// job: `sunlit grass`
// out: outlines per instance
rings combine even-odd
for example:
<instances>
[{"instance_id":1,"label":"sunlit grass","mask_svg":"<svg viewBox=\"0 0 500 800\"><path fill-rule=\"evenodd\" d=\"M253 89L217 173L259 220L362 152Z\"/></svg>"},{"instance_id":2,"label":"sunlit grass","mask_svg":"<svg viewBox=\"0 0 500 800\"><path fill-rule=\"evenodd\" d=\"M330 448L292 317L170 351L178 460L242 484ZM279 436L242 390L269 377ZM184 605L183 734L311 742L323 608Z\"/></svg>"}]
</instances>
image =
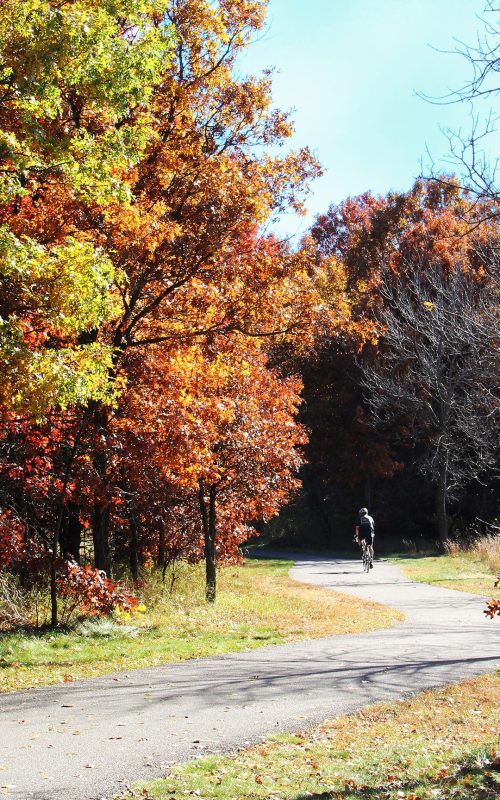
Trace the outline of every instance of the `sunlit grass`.
<instances>
[{"instance_id":1,"label":"sunlit grass","mask_svg":"<svg viewBox=\"0 0 500 800\"><path fill-rule=\"evenodd\" d=\"M312 731L274 737L257 746L226 757L212 756L174 768L167 778L138 786L136 795L157 800L176 800L196 796L208 800L358 800L495 800L500 789L497 757L499 714L497 699L500 682L499 676L484 676L436 691L426 691L404 702L378 704L362 711L324 724Z\"/></svg>"},{"instance_id":2,"label":"sunlit grass","mask_svg":"<svg viewBox=\"0 0 500 800\"><path fill-rule=\"evenodd\" d=\"M475 550L465 552L459 551L452 554L435 556L422 556L416 555L395 557L390 560L402 567L403 574L410 579L443 587L491 597L495 596L493 586L496 577L496 573L482 556Z\"/></svg>"},{"instance_id":3,"label":"sunlit grass","mask_svg":"<svg viewBox=\"0 0 500 800\"><path fill-rule=\"evenodd\" d=\"M86 622L69 631L30 633L24 631L0 634L0 692L68 681L185 659L217 655L302 639L356 632L388 627L402 621L403 615L396 610L323 589L293 582L287 575L292 561L247 561L244 567L227 567L220 570L216 604L206 604L204 597L203 568L179 564L173 577L170 573L164 586L158 574L149 574L140 598L147 611L113 620Z\"/></svg>"}]
</instances>

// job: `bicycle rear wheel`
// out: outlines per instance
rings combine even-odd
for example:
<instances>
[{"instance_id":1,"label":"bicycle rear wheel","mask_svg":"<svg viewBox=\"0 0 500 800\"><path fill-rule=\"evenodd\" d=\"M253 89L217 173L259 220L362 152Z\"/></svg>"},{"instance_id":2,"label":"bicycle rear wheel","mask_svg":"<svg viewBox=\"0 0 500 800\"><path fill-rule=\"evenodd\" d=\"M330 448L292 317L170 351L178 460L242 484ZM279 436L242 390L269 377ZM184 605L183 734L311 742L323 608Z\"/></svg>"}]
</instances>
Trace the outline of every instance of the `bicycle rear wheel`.
<instances>
[{"instance_id":1,"label":"bicycle rear wheel","mask_svg":"<svg viewBox=\"0 0 500 800\"><path fill-rule=\"evenodd\" d=\"M363 566L364 572L369 572L370 568L370 554L368 550L368 547L365 546L363 550L362 559Z\"/></svg>"}]
</instances>

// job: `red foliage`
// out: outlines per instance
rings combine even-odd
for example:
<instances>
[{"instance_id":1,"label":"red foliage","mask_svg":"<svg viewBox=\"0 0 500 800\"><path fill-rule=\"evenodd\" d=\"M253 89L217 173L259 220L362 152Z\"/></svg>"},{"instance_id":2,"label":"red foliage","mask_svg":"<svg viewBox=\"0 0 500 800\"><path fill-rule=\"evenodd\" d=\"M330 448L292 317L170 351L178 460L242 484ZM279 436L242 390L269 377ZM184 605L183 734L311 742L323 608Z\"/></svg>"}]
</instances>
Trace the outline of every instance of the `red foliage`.
<instances>
[{"instance_id":1,"label":"red foliage","mask_svg":"<svg viewBox=\"0 0 500 800\"><path fill-rule=\"evenodd\" d=\"M484 611L486 616L492 619L496 616L500 616L500 600L496 599L493 599L487 602L487 607Z\"/></svg>"},{"instance_id":2,"label":"red foliage","mask_svg":"<svg viewBox=\"0 0 500 800\"><path fill-rule=\"evenodd\" d=\"M82 567L72 560L61 562L57 582L58 594L66 603L66 620L76 608L83 614L90 616L110 615L116 607L127 612L133 610L137 604L137 599L126 591L124 587L107 579L105 573L89 566Z\"/></svg>"},{"instance_id":3,"label":"red foliage","mask_svg":"<svg viewBox=\"0 0 500 800\"><path fill-rule=\"evenodd\" d=\"M397 287L413 269L435 271L443 276L468 270L481 282L484 271L481 261L495 241L491 224L476 225L486 215L480 203L474 204L451 180L442 185L437 182L418 180L408 192L376 197L366 193L331 206L326 213L318 216L310 232L319 270L333 258L340 262L344 271L351 311L351 321L338 336L325 336L315 358L303 359L302 364L293 353L291 368L303 376L305 404L303 420L311 430L311 443L306 453L313 466L308 474L312 498L328 498L323 507L328 518L333 507L337 526L339 509L347 516L356 503L356 497L370 497L375 489L378 509L392 506L391 489L382 497L392 480L414 456L411 446L401 447L401 421L376 427L365 404L369 394L363 387L363 367L375 362L382 351L384 311L390 305L382 289L381 278Z\"/></svg>"},{"instance_id":4,"label":"red foliage","mask_svg":"<svg viewBox=\"0 0 500 800\"><path fill-rule=\"evenodd\" d=\"M485 615L491 619L492 619L496 616L500 616L500 599L492 599L487 602L487 607L484 611ZM495 582L494 586L497 588L500 586L500 575Z\"/></svg>"},{"instance_id":5,"label":"red foliage","mask_svg":"<svg viewBox=\"0 0 500 800\"><path fill-rule=\"evenodd\" d=\"M0 509L0 569L8 569L14 562L18 561L23 557L24 537L24 529L19 519L9 509Z\"/></svg>"},{"instance_id":6,"label":"red foliage","mask_svg":"<svg viewBox=\"0 0 500 800\"><path fill-rule=\"evenodd\" d=\"M127 612L133 610L137 604L137 599L128 593L124 587L107 579L104 573L89 566L82 567L70 559L57 558L55 562L57 577L56 583L59 597L63 600L65 609L62 618L66 623L75 611L86 616L110 615L116 607ZM52 554L50 550L39 541L27 536L25 523L10 509L0 509L0 570L23 571L25 585L43 587L48 585Z\"/></svg>"}]
</instances>

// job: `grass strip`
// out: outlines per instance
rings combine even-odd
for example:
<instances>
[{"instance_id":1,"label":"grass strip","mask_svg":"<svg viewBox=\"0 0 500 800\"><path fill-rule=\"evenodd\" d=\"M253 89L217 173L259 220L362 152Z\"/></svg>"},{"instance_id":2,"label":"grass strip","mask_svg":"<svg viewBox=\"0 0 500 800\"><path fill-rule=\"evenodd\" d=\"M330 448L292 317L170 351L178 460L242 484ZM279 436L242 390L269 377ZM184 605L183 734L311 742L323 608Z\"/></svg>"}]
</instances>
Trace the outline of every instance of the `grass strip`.
<instances>
[{"instance_id":1,"label":"grass strip","mask_svg":"<svg viewBox=\"0 0 500 800\"><path fill-rule=\"evenodd\" d=\"M229 566L220 570L217 601L214 605L204 602L203 568L179 564L175 575L169 575L166 587L156 573L148 575L141 597L147 611L114 619L89 620L70 630L38 633L23 631L0 633L0 691L5 692L86 678L192 658L217 655L298 640L386 628L403 621L404 615L397 610L342 594L292 581L287 574L293 562L278 560L250 560L242 567Z\"/></svg>"},{"instance_id":2,"label":"grass strip","mask_svg":"<svg viewBox=\"0 0 500 800\"><path fill-rule=\"evenodd\" d=\"M405 576L412 580L489 597L495 597L494 583L497 576L495 571L479 556L473 552L461 552L451 555L428 556L418 555L402 555L389 559L394 563L401 567Z\"/></svg>"},{"instance_id":3,"label":"grass strip","mask_svg":"<svg viewBox=\"0 0 500 800\"><path fill-rule=\"evenodd\" d=\"M500 765L497 753L499 728L498 695L500 677L491 674L437 690L421 692L408 700L378 704L351 715L327 722L312 731L276 736L232 756L210 756L175 768L165 779L140 784L136 789L137 796L154 800L181 800L188 797L197 797L202 800L346 800L493 800L499 796Z\"/></svg>"}]
</instances>

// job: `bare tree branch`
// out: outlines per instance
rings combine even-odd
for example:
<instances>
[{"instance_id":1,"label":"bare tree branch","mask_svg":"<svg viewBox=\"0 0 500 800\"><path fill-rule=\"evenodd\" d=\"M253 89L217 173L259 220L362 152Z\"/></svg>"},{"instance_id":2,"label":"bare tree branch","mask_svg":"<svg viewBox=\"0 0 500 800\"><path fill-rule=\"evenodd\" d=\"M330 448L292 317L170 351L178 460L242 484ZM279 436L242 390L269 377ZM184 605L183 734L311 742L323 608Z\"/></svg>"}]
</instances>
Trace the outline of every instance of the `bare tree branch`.
<instances>
[{"instance_id":1,"label":"bare tree branch","mask_svg":"<svg viewBox=\"0 0 500 800\"><path fill-rule=\"evenodd\" d=\"M398 277L388 270L382 275L381 293L383 301L378 313L381 332L380 346L374 364L363 364L364 377L363 381L371 414L378 427L399 431L399 439L420 449L419 468L434 484L443 510L450 497L456 496L469 481L479 481L494 470L498 446L498 425L500 417L500 257L490 252L483 276L459 264L448 274L441 267L426 263L406 264ZM446 517L441 520L440 539L447 537Z\"/></svg>"},{"instance_id":2,"label":"bare tree branch","mask_svg":"<svg viewBox=\"0 0 500 800\"><path fill-rule=\"evenodd\" d=\"M455 131L448 129L442 130L449 143L449 157L445 160L461 174L462 188L466 188L479 200L490 200L496 203L500 203L500 191L497 178L500 162L498 157L488 157L485 147L486 140L491 141L493 136L498 134L497 126L500 114L498 110L497 99L500 93L500 24L498 18L500 7L492 0L488 0L483 17L479 18L483 29L477 33L475 44L471 45L458 41L456 49L447 53L460 56L468 64L470 71L470 78L461 86L440 97L431 97L420 94L427 102L444 105L462 103L470 104L470 132L466 134L461 130ZM431 157L428 169L430 178L446 183ZM486 116L478 112L477 103L488 99L492 104ZM496 210L495 216L500 215L500 211Z\"/></svg>"}]
</instances>

